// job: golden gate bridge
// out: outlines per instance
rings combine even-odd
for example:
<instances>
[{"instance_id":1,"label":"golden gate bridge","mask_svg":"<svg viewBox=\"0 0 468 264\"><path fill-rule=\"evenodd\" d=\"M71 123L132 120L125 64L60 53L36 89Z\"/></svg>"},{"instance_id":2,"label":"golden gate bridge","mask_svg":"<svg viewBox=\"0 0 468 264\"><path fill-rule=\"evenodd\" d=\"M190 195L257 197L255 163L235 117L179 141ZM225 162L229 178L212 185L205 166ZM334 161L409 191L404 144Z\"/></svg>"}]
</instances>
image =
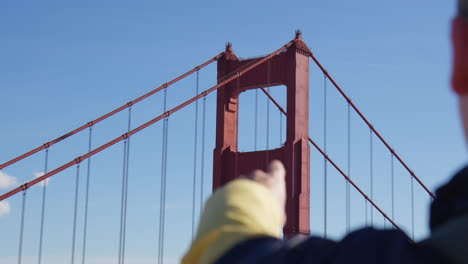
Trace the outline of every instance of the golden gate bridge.
<instances>
[{"instance_id":1,"label":"golden gate bridge","mask_svg":"<svg viewBox=\"0 0 468 264\"><path fill-rule=\"evenodd\" d=\"M311 183L311 149L323 157L323 170L320 176L323 181L323 196L322 231L324 236L328 236L330 217L329 209L334 203L334 198L328 192L330 171L335 170L344 180L345 201L343 223L348 233L352 230L351 218L352 210L358 205L352 204L351 192L358 194L365 205L365 215L366 225L373 225L375 217L382 217L387 228L403 229L395 215L397 208L395 201L399 194L395 189L396 181L409 179L410 187L409 201L411 224L407 239L414 240L415 220L415 187L419 186L424 192L425 199L435 198L433 194L377 130L319 61L302 39L301 31L297 31L294 39L268 55L249 59L239 59L228 42L226 50L178 77L135 99L65 134L1 164L0 170L5 171L13 165L20 166L25 160L44 157L44 173L33 180L23 183L0 196L0 201L19 199L20 210L19 219L2 228L19 231L14 235L4 238L12 242L16 240L17 263L24 263L24 245L26 240L35 245L37 254L29 263L45 263L43 251L48 239L47 231L44 227L49 218L59 217L71 222L70 236L66 243L70 243L69 261L86 263L89 232L88 226L92 218L89 209L93 204L93 197L90 191L94 177L92 169L95 164L90 161L116 149L111 146L122 143L121 177L111 179L120 183L118 229L118 250L115 255L118 263L125 263L128 234L127 226L129 191L129 183L132 149L131 140L139 133L159 123L161 131L160 155L157 161L160 166L157 195L151 194L148 202L154 204L159 202L158 225L145 228L157 230L157 249L158 263L164 263L165 243L175 237L166 233L167 192L178 192L168 189L168 159L178 158L178 153L170 154L169 138L172 132L169 127L171 118L189 106L195 106L193 127L187 126L186 134L193 135L193 161L180 161L186 167L192 165L193 176L177 184L191 185L192 204L188 206L192 219L185 219L193 234L197 223L196 200L202 209L205 175L209 175L209 165L205 161L207 141L214 141L212 172L212 185L214 189L255 169L262 169L270 160L277 159L283 162L287 171L287 221L284 231L285 238L299 234L311 234L310 222L319 216L311 215ZM347 155L347 164L339 164L327 150L327 111L328 89L335 88L347 109L347 120L343 130L348 140L343 152ZM351 114L356 115L369 132L369 172L366 176L369 188L363 188L351 174ZM309 71L311 61L323 75L323 143L318 145L309 132ZM239 127L240 95L250 90L255 91L255 112L255 122L251 136L255 138L255 150L244 152L239 150ZM384 146L390 158L389 198L391 206L385 209L375 198L374 149L376 141ZM258 131L258 97L263 95L269 100L266 121L267 134L271 129L270 111L278 111L281 125L285 124L285 136L283 140L283 126L279 128L280 147L270 149L269 134L266 135L266 149L257 151ZM72 215L63 215L60 209L48 206L47 191L52 187L45 184L48 179L71 171L74 167L73 177L67 177L62 184L73 187ZM50 164L49 153L61 142L76 136L87 137L86 153L52 168ZM127 110L125 133L97 146L93 134L98 124ZM168 106L167 93L174 84L194 74L196 79L195 96L172 107ZM141 102L157 95L161 96L162 111L151 119L133 127L133 108ZM207 138L207 97L216 91L216 139ZM203 91L200 86L199 76L202 69L217 61L217 84ZM270 87L286 85L286 106L282 106L270 91ZM396 162L405 170L404 177L395 177L394 169ZM33 218L35 231L27 225L26 217ZM29 194L30 190L42 184L42 191ZM34 213L30 213L32 200L39 206ZM38 232L37 239L28 239L30 232ZM182 240L190 241L191 237L187 234ZM105 192L107 188L99 188L99 192ZM105 214L106 208L98 209ZM132 181L140 180L136 176ZM196 190L197 182L200 190Z\"/></svg>"}]
</instances>

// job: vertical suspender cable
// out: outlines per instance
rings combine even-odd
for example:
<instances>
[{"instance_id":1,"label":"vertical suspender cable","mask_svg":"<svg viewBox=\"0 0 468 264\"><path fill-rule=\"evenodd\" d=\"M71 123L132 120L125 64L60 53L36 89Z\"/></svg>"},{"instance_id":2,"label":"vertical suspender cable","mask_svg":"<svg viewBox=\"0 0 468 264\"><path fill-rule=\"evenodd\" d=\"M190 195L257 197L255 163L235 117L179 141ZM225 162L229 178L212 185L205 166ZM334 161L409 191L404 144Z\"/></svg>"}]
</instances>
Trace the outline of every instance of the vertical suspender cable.
<instances>
[{"instance_id":1,"label":"vertical suspender cable","mask_svg":"<svg viewBox=\"0 0 468 264\"><path fill-rule=\"evenodd\" d=\"M257 144L258 126L258 89L255 89L255 116L254 133L254 149L256 152L257 148Z\"/></svg>"},{"instance_id":2,"label":"vertical suspender cable","mask_svg":"<svg viewBox=\"0 0 468 264\"><path fill-rule=\"evenodd\" d=\"M347 134L348 140L348 151L347 155L348 161L348 177L351 177L351 130L350 109L350 105L349 102L347 106L348 136ZM351 213L350 188L350 184L347 180L346 183L346 232L349 233L350 231Z\"/></svg>"},{"instance_id":3,"label":"vertical suspender cable","mask_svg":"<svg viewBox=\"0 0 468 264\"><path fill-rule=\"evenodd\" d=\"M280 142L280 147L282 146L283 142L283 113L281 112L279 112L280 116L280 138L279 136Z\"/></svg>"},{"instance_id":4,"label":"vertical suspender cable","mask_svg":"<svg viewBox=\"0 0 468 264\"><path fill-rule=\"evenodd\" d=\"M127 142L128 138L126 138L123 143L124 144L123 153L123 158L122 177L121 198L120 219L119 241L118 264L122 263L123 233L123 226L124 202L125 196L124 198L125 188L125 178L126 164L127 158L126 160L127 152Z\"/></svg>"},{"instance_id":5,"label":"vertical suspender cable","mask_svg":"<svg viewBox=\"0 0 468 264\"><path fill-rule=\"evenodd\" d=\"M89 192L91 165L91 158L90 156L87 160L87 168L86 185L85 196L84 217L83 237L82 254L82 264L85 264L86 256L87 234L88 211L89 197ZM88 152L90 152L92 147L92 126L90 126L89 129L88 148Z\"/></svg>"},{"instance_id":6,"label":"vertical suspender cable","mask_svg":"<svg viewBox=\"0 0 468 264\"><path fill-rule=\"evenodd\" d=\"M267 98L267 102L266 119L266 148L268 151L269 147L269 139L270 121L270 102L269 98ZM267 91L270 92L270 88L268 86Z\"/></svg>"},{"instance_id":7,"label":"vertical suspender cable","mask_svg":"<svg viewBox=\"0 0 468 264\"><path fill-rule=\"evenodd\" d=\"M169 137L168 130L169 120L170 119L166 118L166 125L165 129L166 129L165 135L166 133L165 150L165 154L164 163L165 161L164 170L164 210L166 206L166 202L167 173L167 168L168 148L168 135ZM165 217L165 209L164 211L162 224L163 222L162 228L163 226L162 232L163 230L162 235L161 254L161 262L159 263L163 263L164 245Z\"/></svg>"},{"instance_id":8,"label":"vertical suspender cable","mask_svg":"<svg viewBox=\"0 0 468 264\"><path fill-rule=\"evenodd\" d=\"M25 215L26 199L27 194L26 190L23 191L22 200L22 207L21 214L20 231L19 244L18 257L18 264L21 264L22 258L22 248L23 244L24 226Z\"/></svg>"},{"instance_id":9,"label":"vertical suspender cable","mask_svg":"<svg viewBox=\"0 0 468 264\"><path fill-rule=\"evenodd\" d=\"M267 124L266 125L266 148L268 151L269 147L269 142L270 132L269 134L270 128L270 101L267 97L267 115L266 120ZM267 72L267 84L269 87L270 81L270 60L268 60ZM267 88L268 94L270 91L270 87ZM267 161L268 163L268 158Z\"/></svg>"},{"instance_id":10,"label":"vertical suspender cable","mask_svg":"<svg viewBox=\"0 0 468 264\"><path fill-rule=\"evenodd\" d=\"M159 238L158 259L158 263L163 263L164 239L165 213L166 184L167 164L167 153L168 131L168 117L165 117L163 121L163 137L161 165L161 186L160 209L159 232ZM164 91L164 112L166 112L167 106L167 87Z\"/></svg>"},{"instance_id":11,"label":"vertical suspender cable","mask_svg":"<svg viewBox=\"0 0 468 264\"><path fill-rule=\"evenodd\" d=\"M365 226L368 227L368 203L367 198L366 200L364 196L365 208Z\"/></svg>"},{"instance_id":12,"label":"vertical suspender cable","mask_svg":"<svg viewBox=\"0 0 468 264\"><path fill-rule=\"evenodd\" d=\"M78 199L79 189L79 185L80 167L80 163L77 163L76 171L75 190L74 212L73 225L72 239L71 258L71 264L73 264L74 263L75 253L76 230L77 222Z\"/></svg>"},{"instance_id":13,"label":"vertical suspender cable","mask_svg":"<svg viewBox=\"0 0 468 264\"><path fill-rule=\"evenodd\" d=\"M327 179L327 160L324 156L324 237L327 238ZM324 152L327 153L327 78L328 77L324 76L324 140Z\"/></svg>"},{"instance_id":14,"label":"vertical suspender cable","mask_svg":"<svg viewBox=\"0 0 468 264\"><path fill-rule=\"evenodd\" d=\"M395 214L394 216L395 208L395 198L394 181L394 156L395 155L391 154L391 187L392 209L392 213L391 211L392 216L392 220L395 220Z\"/></svg>"},{"instance_id":15,"label":"vertical suspender cable","mask_svg":"<svg viewBox=\"0 0 468 264\"><path fill-rule=\"evenodd\" d=\"M43 181L44 185L43 186L42 200L41 219L40 228L39 245L38 260L38 264L41 264L42 258L43 235L44 227L45 210L46 198L47 181ZM48 160L49 150L48 146L45 150L44 175L48 172Z\"/></svg>"},{"instance_id":16,"label":"vertical suspender cable","mask_svg":"<svg viewBox=\"0 0 468 264\"><path fill-rule=\"evenodd\" d=\"M201 165L200 186L200 217L202 214L203 208L203 204L204 198L203 200L204 186L204 171L205 151L205 138L206 132L205 134L206 128L206 94L203 98L203 108L202 113L203 111L202 118L202 129L201 156Z\"/></svg>"},{"instance_id":17,"label":"vertical suspender cable","mask_svg":"<svg viewBox=\"0 0 468 264\"><path fill-rule=\"evenodd\" d=\"M374 179L373 178L373 131L374 130L370 129L370 194L371 200L374 200L373 189L373 183ZM370 207L370 224L373 225L373 207Z\"/></svg>"},{"instance_id":18,"label":"vertical suspender cable","mask_svg":"<svg viewBox=\"0 0 468 264\"><path fill-rule=\"evenodd\" d=\"M415 223L414 200L414 178L415 177L411 176L411 212L412 230L412 238L414 241L415 229Z\"/></svg>"},{"instance_id":19,"label":"vertical suspender cable","mask_svg":"<svg viewBox=\"0 0 468 264\"><path fill-rule=\"evenodd\" d=\"M129 163L130 147L130 143L131 139L129 136L127 140L126 157L125 178L125 191L124 196L125 194L124 205L123 224L122 255L122 264L125 262L125 257L126 237L126 226L127 212L128 194L128 190L129 168ZM131 124L132 108L131 105L128 109L128 116L127 133L132 130L131 129Z\"/></svg>"},{"instance_id":20,"label":"vertical suspender cable","mask_svg":"<svg viewBox=\"0 0 468 264\"><path fill-rule=\"evenodd\" d=\"M196 186L197 164L197 150L198 128L198 100L196 100L195 103L195 121L194 142L194 156L193 167L193 171L192 196L192 240L194 239L195 225L195 214L196 192ZM196 95L198 95L199 89L199 71L197 71L196 78Z\"/></svg>"},{"instance_id":21,"label":"vertical suspender cable","mask_svg":"<svg viewBox=\"0 0 468 264\"><path fill-rule=\"evenodd\" d=\"M130 137L126 137L124 141L123 169L122 170L122 180L121 203L121 212L120 227L119 250L119 264L123 264L125 256L126 234L126 223L127 213L128 191L128 183L129 167L129 163ZM128 115L127 132L131 131L131 111L132 107L130 105Z\"/></svg>"},{"instance_id":22,"label":"vertical suspender cable","mask_svg":"<svg viewBox=\"0 0 468 264\"><path fill-rule=\"evenodd\" d=\"M164 198L163 200L164 193L163 189L164 189L165 180L164 177L164 173L165 169L164 168L165 151L166 143L165 145L166 137L166 123L164 118L163 123L163 132L162 147L161 168L161 180L160 205L159 226L158 248L158 263L162 263L161 259L162 257L162 243L163 225L164 203Z\"/></svg>"}]
</instances>

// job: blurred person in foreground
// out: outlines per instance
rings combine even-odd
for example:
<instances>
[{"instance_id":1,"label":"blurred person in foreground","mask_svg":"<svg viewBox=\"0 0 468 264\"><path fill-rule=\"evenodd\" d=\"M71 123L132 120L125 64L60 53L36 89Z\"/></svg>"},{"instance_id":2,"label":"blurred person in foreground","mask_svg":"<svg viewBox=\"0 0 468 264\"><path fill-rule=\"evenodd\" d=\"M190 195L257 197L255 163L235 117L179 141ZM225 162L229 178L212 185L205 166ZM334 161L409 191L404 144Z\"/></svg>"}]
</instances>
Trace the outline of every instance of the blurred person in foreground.
<instances>
[{"instance_id":1,"label":"blurred person in foreground","mask_svg":"<svg viewBox=\"0 0 468 264\"><path fill-rule=\"evenodd\" d=\"M286 221L285 206L285 169L280 161L272 161L266 172L258 170L253 172L249 176L235 180L214 192L205 205L196 236L182 261L183 264L220 264L241 263L245 264L262 263L274 264L293 263L333 264L356 263L362 264L373 263L427 263L468 263L468 166L461 170L445 185L439 188L436 193L436 198L431 205L430 220L431 236L425 240L414 244L403 232L395 230L379 230L367 228L353 232L338 242L317 237L286 240L281 239L283 227ZM468 141L468 0L459 0L458 13L452 24L452 33L454 48L454 64L452 80L452 87L459 97L461 115L465 131L465 136Z\"/></svg>"}]
</instances>

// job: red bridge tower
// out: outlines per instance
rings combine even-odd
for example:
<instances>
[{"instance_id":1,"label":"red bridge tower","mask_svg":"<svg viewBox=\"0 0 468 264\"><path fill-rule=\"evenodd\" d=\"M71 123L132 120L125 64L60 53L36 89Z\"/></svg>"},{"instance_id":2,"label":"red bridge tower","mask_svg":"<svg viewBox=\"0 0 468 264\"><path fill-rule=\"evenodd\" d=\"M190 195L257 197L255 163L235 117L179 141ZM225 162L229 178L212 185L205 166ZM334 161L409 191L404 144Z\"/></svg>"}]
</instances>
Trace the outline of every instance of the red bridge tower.
<instances>
[{"instance_id":1,"label":"red bridge tower","mask_svg":"<svg viewBox=\"0 0 468 264\"><path fill-rule=\"evenodd\" d=\"M286 238L298 233L310 234L309 214L310 200L310 149L308 141L309 99L309 60L310 50L302 40L301 32L296 32L294 43L288 50L272 57L262 64L233 81L218 89L217 93L216 144L214 152L213 190L234 179L257 169L264 169L269 162L275 159L280 160L284 163L286 170L286 177L287 199L286 205L287 221L284 231ZM285 85L287 89L287 131L286 140L283 147L269 150L248 152L238 152L238 120L239 98L240 93L247 90L273 86ZM226 76L239 71L244 66L260 58L241 60L232 52L232 47L228 43L225 55L218 62L218 82Z\"/></svg>"}]
</instances>

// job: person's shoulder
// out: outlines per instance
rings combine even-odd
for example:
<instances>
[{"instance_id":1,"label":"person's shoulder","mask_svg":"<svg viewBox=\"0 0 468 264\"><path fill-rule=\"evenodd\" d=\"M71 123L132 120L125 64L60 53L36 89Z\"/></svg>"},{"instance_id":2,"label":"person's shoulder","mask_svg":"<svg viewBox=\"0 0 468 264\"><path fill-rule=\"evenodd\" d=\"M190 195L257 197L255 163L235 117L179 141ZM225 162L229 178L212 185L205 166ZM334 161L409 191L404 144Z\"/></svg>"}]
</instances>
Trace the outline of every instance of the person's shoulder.
<instances>
[{"instance_id":1,"label":"person's shoulder","mask_svg":"<svg viewBox=\"0 0 468 264\"><path fill-rule=\"evenodd\" d=\"M421 263L430 264L448 263L442 258L429 248L414 242L404 233L396 229L384 230L379 230L372 228L365 228L349 234L341 242L337 244L333 253L331 263L337 264L352 263L358 263L362 264L373 263L391 264L395 263L404 264L417 264Z\"/></svg>"}]
</instances>

